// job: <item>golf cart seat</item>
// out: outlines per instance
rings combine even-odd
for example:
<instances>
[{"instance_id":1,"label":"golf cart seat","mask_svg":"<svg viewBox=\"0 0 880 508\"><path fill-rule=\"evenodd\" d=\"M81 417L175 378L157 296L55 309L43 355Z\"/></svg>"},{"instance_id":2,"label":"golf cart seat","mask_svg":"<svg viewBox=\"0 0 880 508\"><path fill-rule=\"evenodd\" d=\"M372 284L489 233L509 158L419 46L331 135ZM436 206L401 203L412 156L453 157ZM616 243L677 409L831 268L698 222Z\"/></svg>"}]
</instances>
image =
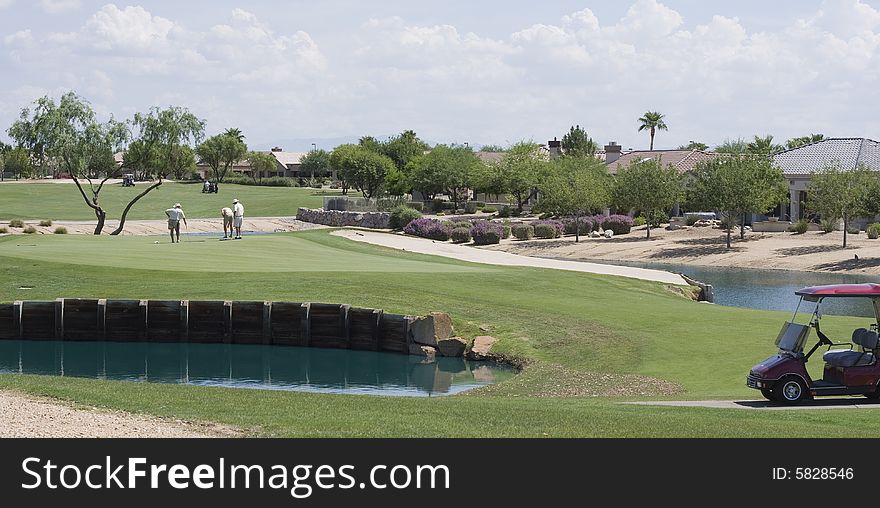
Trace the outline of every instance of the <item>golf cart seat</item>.
<instances>
[{"instance_id":1,"label":"golf cart seat","mask_svg":"<svg viewBox=\"0 0 880 508\"><path fill-rule=\"evenodd\" d=\"M878 333L862 328L853 331L852 342L862 347L863 351L849 350L830 350L823 354L823 359L828 365L836 367L848 367L872 365L875 361L875 357L872 351L877 348L878 340Z\"/></svg>"}]
</instances>

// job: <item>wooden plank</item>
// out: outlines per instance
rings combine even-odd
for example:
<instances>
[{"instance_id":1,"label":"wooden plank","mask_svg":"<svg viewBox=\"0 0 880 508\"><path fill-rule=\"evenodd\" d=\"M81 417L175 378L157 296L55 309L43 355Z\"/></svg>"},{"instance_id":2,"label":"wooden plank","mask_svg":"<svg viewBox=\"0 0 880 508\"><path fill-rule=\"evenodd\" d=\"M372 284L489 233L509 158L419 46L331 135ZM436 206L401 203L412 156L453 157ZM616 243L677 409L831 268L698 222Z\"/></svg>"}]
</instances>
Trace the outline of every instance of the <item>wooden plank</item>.
<instances>
[{"instance_id":1,"label":"wooden plank","mask_svg":"<svg viewBox=\"0 0 880 508\"><path fill-rule=\"evenodd\" d=\"M348 322L349 346L351 349L364 350L378 350L379 344L379 332L382 310L370 309L351 308L348 313Z\"/></svg>"},{"instance_id":2,"label":"wooden plank","mask_svg":"<svg viewBox=\"0 0 880 508\"><path fill-rule=\"evenodd\" d=\"M55 321L56 309L56 301L21 301L20 327L22 339L33 340L53 340L56 336L56 325Z\"/></svg>"},{"instance_id":3,"label":"wooden plank","mask_svg":"<svg viewBox=\"0 0 880 508\"><path fill-rule=\"evenodd\" d=\"M227 328L229 321L228 313L231 308L223 301L186 301L187 315L186 319L188 341L194 343L226 343Z\"/></svg>"},{"instance_id":4,"label":"wooden plank","mask_svg":"<svg viewBox=\"0 0 880 508\"><path fill-rule=\"evenodd\" d=\"M276 345L309 346L308 324L309 308L308 304L292 302L272 302L270 313L270 330L271 344Z\"/></svg>"},{"instance_id":5,"label":"wooden plank","mask_svg":"<svg viewBox=\"0 0 880 508\"><path fill-rule=\"evenodd\" d=\"M62 309L61 329L63 339L77 341L94 341L101 339L103 325L100 321L99 312L99 301L95 299L64 299L60 302Z\"/></svg>"},{"instance_id":6,"label":"wooden plank","mask_svg":"<svg viewBox=\"0 0 880 508\"><path fill-rule=\"evenodd\" d=\"M17 320L16 320L14 315L17 308L13 302L8 304L0 304L0 339L17 339L19 333Z\"/></svg>"},{"instance_id":7,"label":"wooden plank","mask_svg":"<svg viewBox=\"0 0 880 508\"><path fill-rule=\"evenodd\" d=\"M230 318L231 326L231 343L238 344L264 344L270 324L270 318L268 314L271 308L266 302L258 301L232 301L231 306Z\"/></svg>"},{"instance_id":8,"label":"wooden plank","mask_svg":"<svg viewBox=\"0 0 880 508\"><path fill-rule=\"evenodd\" d=\"M146 321L146 337L148 342L186 342L186 314L187 308L181 300L148 300L146 307L147 314Z\"/></svg>"},{"instance_id":9,"label":"wooden plank","mask_svg":"<svg viewBox=\"0 0 880 508\"><path fill-rule=\"evenodd\" d=\"M144 340L144 336L146 328L146 301L134 300L104 300L103 336L105 340L124 342L132 342Z\"/></svg>"}]
</instances>

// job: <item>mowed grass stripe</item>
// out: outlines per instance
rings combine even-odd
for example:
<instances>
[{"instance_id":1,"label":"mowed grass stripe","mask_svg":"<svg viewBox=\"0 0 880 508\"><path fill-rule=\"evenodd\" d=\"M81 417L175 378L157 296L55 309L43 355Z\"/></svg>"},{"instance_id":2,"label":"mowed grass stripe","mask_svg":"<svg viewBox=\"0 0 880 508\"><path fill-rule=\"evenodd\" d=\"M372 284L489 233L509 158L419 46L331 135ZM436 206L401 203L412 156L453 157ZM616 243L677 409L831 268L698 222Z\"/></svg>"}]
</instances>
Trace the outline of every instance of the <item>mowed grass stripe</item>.
<instances>
[{"instance_id":1,"label":"mowed grass stripe","mask_svg":"<svg viewBox=\"0 0 880 508\"><path fill-rule=\"evenodd\" d=\"M350 250L335 245L310 241L315 235L293 234L250 235L241 240L222 241L215 237L184 237L181 243L172 244L168 236L126 236L120 237L71 235L11 236L0 239L0 256L37 261L61 262L74 265L145 270L238 273L261 272L421 272L433 273L476 272L491 270L489 266L442 262L442 258L424 256L416 260L393 256L387 251Z\"/></svg>"}]
</instances>

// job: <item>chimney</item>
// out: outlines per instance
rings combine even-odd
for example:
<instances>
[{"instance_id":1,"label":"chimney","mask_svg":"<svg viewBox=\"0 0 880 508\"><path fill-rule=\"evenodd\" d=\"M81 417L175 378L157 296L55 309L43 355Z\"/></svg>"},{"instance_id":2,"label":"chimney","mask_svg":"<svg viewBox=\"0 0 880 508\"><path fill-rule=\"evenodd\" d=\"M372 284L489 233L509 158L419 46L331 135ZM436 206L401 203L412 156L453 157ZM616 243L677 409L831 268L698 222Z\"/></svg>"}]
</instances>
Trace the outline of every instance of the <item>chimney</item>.
<instances>
[{"instance_id":1,"label":"chimney","mask_svg":"<svg viewBox=\"0 0 880 508\"><path fill-rule=\"evenodd\" d=\"M560 155L560 151L561 143L555 136L554 139L548 142L549 153L551 159L556 159Z\"/></svg>"},{"instance_id":2,"label":"chimney","mask_svg":"<svg viewBox=\"0 0 880 508\"><path fill-rule=\"evenodd\" d=\"M271 149L272 152L281 152L284 150L280 147L278 147L276 146Z\"/></svg>"},{"instance_id":3,"label":"chimney","mask_svg":"<svg viewBox=\"0 0 880 508\"><path fill-rule=\"evenodd\" d=\"M610 141L607 145L604 146L605 156L605 163L608 164L612 163L619 159L621 155L621 146L614 141Z\"/></svg>"}]
</instances>

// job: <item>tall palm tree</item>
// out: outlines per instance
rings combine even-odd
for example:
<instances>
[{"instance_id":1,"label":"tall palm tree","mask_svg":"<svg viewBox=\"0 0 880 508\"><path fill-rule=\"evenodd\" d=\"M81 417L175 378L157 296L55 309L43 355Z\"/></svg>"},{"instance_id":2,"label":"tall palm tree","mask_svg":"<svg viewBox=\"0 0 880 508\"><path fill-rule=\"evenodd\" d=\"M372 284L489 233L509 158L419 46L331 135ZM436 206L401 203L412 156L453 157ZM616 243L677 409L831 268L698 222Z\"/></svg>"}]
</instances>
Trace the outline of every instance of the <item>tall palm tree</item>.
<instances>
[{"instance_id":1,"label":"tall palm tree","mask_svg":"<svg viewBox=\"0 0 880 508\"><path fill-rule=\"evenodd\" d=\"M637 119L640 123L638 131L649 130L650 136L650 150L653 150L653 143L656 130L668 130L668 128L664 121L664 115L658 112L647 111L642 118Z\"/></svg>"},{"instance_id":2,"label":"tall palm tree","mask_svg":"<svg viewBox=\"0 0 880 508\"><path fill-rule=\"evenodd\" d=\"M753 142L748 143L747 150L751 154L768 156L785 149L781 145L773 144L773 135L766 135L762 137L756 135Z\"/></svg>"},{"instance_id":3,"label":"tall palm tree","mask_svg":"<svg viewBox=\"0 0 880 508\"><path fill-rule=\"evenodd\" d=\"M243 143L245 139L245 137L240 129L236 128L228 128L224 133L224 135L229 136L237 140L238 142Z\"/></svg>"}]
</instances>

